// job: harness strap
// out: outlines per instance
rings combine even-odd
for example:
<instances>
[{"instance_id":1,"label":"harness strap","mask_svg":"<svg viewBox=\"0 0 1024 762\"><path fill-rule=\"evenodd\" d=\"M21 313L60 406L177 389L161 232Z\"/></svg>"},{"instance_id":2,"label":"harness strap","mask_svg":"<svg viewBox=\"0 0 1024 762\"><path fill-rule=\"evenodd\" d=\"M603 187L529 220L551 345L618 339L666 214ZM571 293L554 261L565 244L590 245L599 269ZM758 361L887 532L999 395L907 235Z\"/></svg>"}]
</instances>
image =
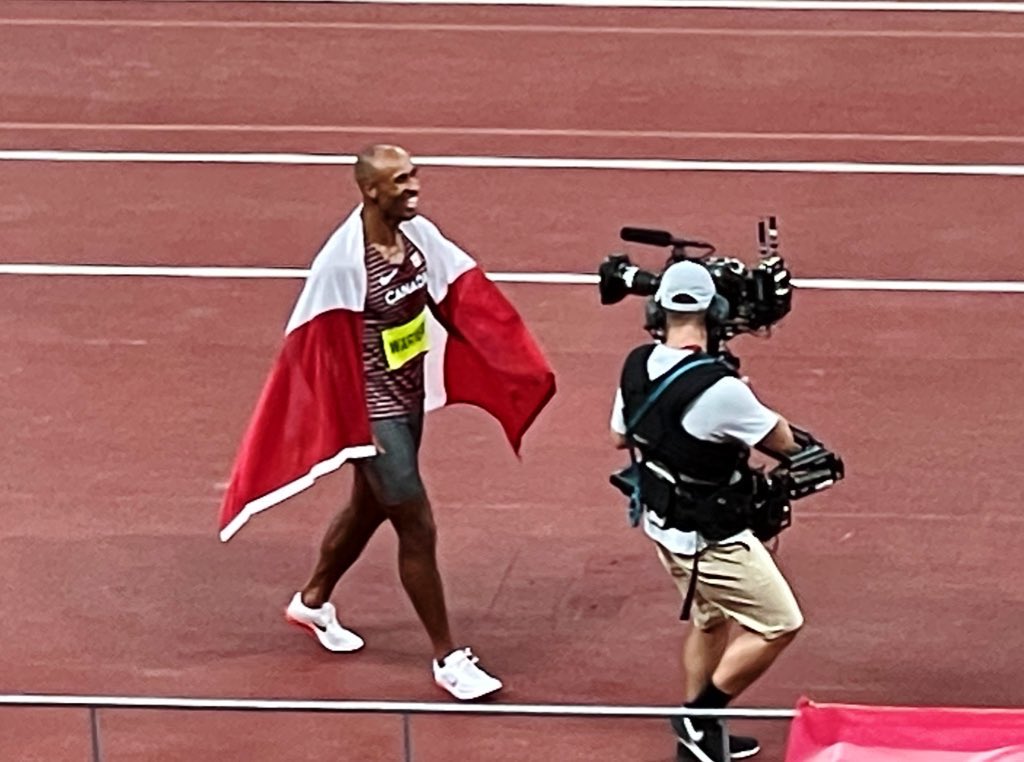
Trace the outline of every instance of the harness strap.
<instances>
[{"instance_id":1,"label":"harness strap","mask_svg":"<svg viewBox=\"0 0 1024 762\"><path fill-rule=\"evenodd\" d=\"M683 622L689 620L692 606L695 595L698 576L698 571L700 552L696 552L694 556L692 569L687 591L685 596L682 610L680 618Z\"/></svg>"},{"instance_id":2,"label":"harness strap","mask_svg":"<svg viewBox=\"0 0 1024 762\"><path fill-rule=\"evenodd\" d=\"M701 366L717 362L716 358L703 358L690 361L686 358L683 365L679 366L659 383L657 387L651 392L628 424L626 432L627 437L632 433L640 422L647 414L664 391L671 386L673 382L688 371Z\"/></svg>"},{"instance_id":3,"label":"harness strap","mask_svg":"<svg viewBox=\"0 0 1024 762\"><path fill-rule=\"evenodd\" d=\"M680 377L688 371L694 368L717 361L713 358L705 358L697 359L686 358L662 380L655 389L650 392L639 409L627 424L625 435L628 439L642 419L646 416L663 393ZM643 506L640 498L639 471L640 463L637 458L635 447L631 441L628 445L628 452L631 464L629 468L619 474L633 482L633 490L629 497L628 518L630 526L635 528L639 525L643 511Z\"/></svg>"}]
</instances>

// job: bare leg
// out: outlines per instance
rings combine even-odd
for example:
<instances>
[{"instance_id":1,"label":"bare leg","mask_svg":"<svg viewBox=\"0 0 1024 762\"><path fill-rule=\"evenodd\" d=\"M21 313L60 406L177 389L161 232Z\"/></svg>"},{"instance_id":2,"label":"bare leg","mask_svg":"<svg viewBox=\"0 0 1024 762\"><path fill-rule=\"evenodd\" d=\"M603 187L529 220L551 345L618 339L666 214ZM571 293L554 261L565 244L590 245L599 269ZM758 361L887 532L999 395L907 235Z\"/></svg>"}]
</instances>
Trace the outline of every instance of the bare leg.
<instances>
[{"instance_id":1,"label":"bare leg","mask_svg":"<svg viewBox=\"0 0 1024 762\"><path fill-rule=\"evenodd\" d=\"M721 622L711 630L703 630L692 626L683 647L683 662L686 686L686 700L691 701L697 697L708 684L720 663L729 641L729 627L727 622Z\"/></svg>"},{"instance_id":2,"label":"bare leg","mask_svg":"<svg viewBox=\"0 0 1024 762\"><path fill-rule=\"evenodd\" d=\"M404 588L426 630L432 645L435 657L439 661L454 650L447 613L442 581L436 558L436 528L428 498L424 496L396 505L384 508L395 528L399 543L399 575Z\"/></svg>"},{"instance_id":3,"label":"bare leg","mask_svg":"<svg viewBox=\"0 0 1024 762\"><path fill-rule=\"evenodd\" d=\"M318 608L328 600L341 577L359 557L377 528L382 524L386 516L377 503L361 470L356 467L351 500L333 519L322 541L318 561L310 579L302 590L302 602L312 608Z\"/></svg>"},{"instance_id":4,"label":"bare leg","mask_svg":"<svg viewBox=\"0 0 1024 762\"><path fill-rule=\"evenodd\" d=\"M713 683L722 691L734 697L738 695L764 673L796 636L796 630L768 641L754 632L744 630L729 644L712 676Z\"/></svg>"}]
</instances>

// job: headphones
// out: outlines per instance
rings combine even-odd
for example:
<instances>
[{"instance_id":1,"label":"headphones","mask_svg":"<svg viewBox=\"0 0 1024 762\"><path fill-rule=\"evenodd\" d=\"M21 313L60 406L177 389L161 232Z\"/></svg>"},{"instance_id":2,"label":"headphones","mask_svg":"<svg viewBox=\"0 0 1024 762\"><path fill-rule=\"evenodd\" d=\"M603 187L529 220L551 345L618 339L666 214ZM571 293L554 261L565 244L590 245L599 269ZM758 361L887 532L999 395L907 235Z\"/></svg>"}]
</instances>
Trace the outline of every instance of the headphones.
<instances>
[{"instance_id":1,"label":"headphones","mask_svg":"<svg viewBox=\"0 0 1024 762\"><path fill-rule=\"evenodd\" d=\"M730 316L730 305L727 299L721 295L716 293L713 297L706 312L706 322L709 329L724 326Z\"/></svg>"}]
</instances>

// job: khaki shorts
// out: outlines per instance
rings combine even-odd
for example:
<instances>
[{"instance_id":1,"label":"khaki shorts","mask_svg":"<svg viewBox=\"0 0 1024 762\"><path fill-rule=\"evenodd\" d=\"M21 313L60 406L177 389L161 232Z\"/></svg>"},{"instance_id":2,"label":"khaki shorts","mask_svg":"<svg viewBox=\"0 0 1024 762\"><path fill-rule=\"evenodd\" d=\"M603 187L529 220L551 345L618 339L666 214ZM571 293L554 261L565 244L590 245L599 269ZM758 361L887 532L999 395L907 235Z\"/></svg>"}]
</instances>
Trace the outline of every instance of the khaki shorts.
<instances>
[{"instance_id":1,"label":"khaki shorts","mask_svg":"<svg viewBox=\"0 0 1024 762\"><path fill-rule=\"evenodd\" d=\"M728 618L769 640L799 629L803 623L803 617L796 599L787 582L768 551L760 541L752 538L749 543L733 543L719 547L711 547L700 553L697 582L691 616L694 625L703 630L710 630L720 625ZM685 598L693 566L693 556L676 556L655 542L659 558Z\"/></svg>"}]
</instances>

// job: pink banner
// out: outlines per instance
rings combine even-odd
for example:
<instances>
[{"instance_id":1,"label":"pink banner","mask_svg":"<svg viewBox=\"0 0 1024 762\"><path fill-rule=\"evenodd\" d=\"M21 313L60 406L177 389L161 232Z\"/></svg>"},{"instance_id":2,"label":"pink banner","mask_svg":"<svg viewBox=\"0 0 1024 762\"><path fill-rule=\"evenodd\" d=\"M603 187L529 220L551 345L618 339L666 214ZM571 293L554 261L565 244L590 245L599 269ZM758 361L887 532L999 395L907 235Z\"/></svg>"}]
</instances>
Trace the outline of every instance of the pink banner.
<instances>
[{"instance_id":1,"label":"pink banner","mask_svg":"<svg viewBox=\"0 0 1024 762\"><path fill-rule=\"evenodd\" d=\"M817 704L801 698L791 727L787 747L786 762L1024 762L1024 710L952 708L873 707L851 705Z\"/></svg>"}]
</instances>

